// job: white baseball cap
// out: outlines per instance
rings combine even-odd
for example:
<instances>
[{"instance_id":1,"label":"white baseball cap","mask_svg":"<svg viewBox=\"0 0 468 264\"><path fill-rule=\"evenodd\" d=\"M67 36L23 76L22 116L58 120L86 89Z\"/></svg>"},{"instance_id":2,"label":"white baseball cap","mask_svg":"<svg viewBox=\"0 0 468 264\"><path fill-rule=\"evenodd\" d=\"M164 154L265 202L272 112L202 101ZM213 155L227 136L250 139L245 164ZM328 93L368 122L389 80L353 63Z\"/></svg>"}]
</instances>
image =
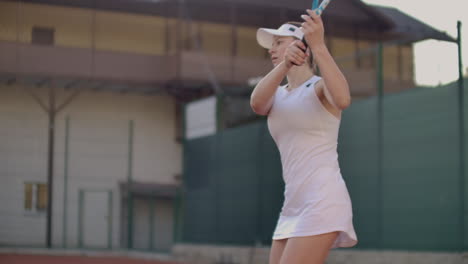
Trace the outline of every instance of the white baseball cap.
<instances>
[{"instance_id":1,"label":"white baseball cap","mask_svg":"<svg viewBox=\"0 0 468 264\"><path fill-rule=\"evenodd\" d=\"M287 24L285 24L281 25L278 29L260 28L257 31L257 35L256 35L259 45L267 49L271 49L274 38L272 37L277 36L291 36L301 40L303 38L304 34L300 28L294 25L285 23Z\"/></svg>"}]
</instances>

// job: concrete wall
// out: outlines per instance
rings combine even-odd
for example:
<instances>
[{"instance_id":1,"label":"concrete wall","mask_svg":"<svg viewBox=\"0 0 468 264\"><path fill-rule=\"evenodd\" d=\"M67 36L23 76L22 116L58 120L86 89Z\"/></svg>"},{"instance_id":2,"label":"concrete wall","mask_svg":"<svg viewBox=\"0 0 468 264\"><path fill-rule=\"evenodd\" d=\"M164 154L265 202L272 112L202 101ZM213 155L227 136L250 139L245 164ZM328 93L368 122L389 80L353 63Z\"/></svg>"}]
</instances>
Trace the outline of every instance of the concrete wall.
<instances>
[{"instance_id":1,"label":"concrete wall","mask_svg":"<svg viewBox=\"0 0 468 264\"><path fill-rule=\"evenodd\" d=\"M35 103L34 101L18 88L7 88L0 85L0 194L0 243L38 245L44 244L45 238L45 228L46 224L44 214L29 213L24 210L24 182L46 182L47 117Z\"/></svg>"},{"instance_id":2,"label":"concrete wall","mask_svg":"<svg viewBox=\"0 0 468 264\"><path fill-rule=\"evenodd\" d=\"M95 49L128 52L158 55L164 54L165 50L164 42L165 36L165 18L104 11L94 12L90 9L65 7L28 3L0 2L0 21L3 29L0 33L0 40L15 41L17 37L17 28L20 42L31 43L31 34L33 26L50 27L55 28L55 45L80 48L91 48L93 37L93 23L95 26ZM168 22L174 24L174 19ZM16 14L19 14L18 21Z\"/></svg>"},{"instance_id":3,"label":"concrete wall","mask_svg":"<svg viewBox=\"0 0 468 264\"><path fill-rule=\"evenodd\" d=\"M181 173L181 145L176 142L175 105L174 100L167 96L143 96L119 93L86 91L81 94L57 116L55 150L53 216L53 246L77 247L79 236L79 191L111 191L113 196L112 203L112 247L119 247L120 196L118 182L127 180L129 164L129 133L130 120L134 121L133 160L131 172L133 180L142 182L175 183L175 175ZM24 245L43 246L45 242L46 212L30 213L24 211L24 181L47 182L47 116L33 98L26 93L20 85L0 86L0 181L0 245ZM69 116L68 155L68 166L65 166L65 118ZM42 99L46 99L46 88L32 88ZM58 103L62 102L70 92L60 90L57 99ZM66 214L63 213L65 195L67 196ZM64 194L65 175L68 182L66 195ZM64 230L64 218L66 218L66 227Z\"/></svg>"}]
</instances>

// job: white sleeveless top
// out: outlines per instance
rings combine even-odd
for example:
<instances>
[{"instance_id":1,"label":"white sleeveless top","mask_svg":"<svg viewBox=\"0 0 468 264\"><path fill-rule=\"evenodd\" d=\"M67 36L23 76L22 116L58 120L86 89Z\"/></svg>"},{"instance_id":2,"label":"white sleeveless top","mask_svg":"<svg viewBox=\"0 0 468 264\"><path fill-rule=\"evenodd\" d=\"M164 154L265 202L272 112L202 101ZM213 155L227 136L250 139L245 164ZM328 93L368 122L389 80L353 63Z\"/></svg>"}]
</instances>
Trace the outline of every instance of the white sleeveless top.
<instances>
[{"instance_id":1,"label":"white sleeveless top","mask_svg":"<svg viewBox=\"0 0 468 264\"><path fill-rule=\"evenodd\" d=\"M340 120L332 114L323 106L315 92L315 85L321 78L314 75L311 79L291 91L286 90L285 86L280 86L275 93L272 107L268 116L268 124L269 130L280 152L283 172L283 179L285 183L284 201L275 231L272 239L281 239L293 237L316 235L340 230L339 236L331 248L344 247L351 247L358 243L353 224L352 205L345 182L342 177L338 161L337 144Z\"/></svg>"}]
</instances>

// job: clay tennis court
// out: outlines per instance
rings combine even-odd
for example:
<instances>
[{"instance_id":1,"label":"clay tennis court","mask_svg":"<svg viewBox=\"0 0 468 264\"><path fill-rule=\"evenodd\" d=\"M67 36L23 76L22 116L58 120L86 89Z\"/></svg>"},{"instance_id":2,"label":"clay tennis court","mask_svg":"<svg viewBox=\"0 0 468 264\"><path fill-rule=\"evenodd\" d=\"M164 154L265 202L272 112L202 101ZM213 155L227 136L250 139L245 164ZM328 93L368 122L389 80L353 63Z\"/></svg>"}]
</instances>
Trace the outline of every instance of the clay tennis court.
<instances>
[{"instance_id":1,"label":"clay tennis court","mask_svg":"<svg viewBox=\"0 0 468 264\"><path fill-rule=\"evenodd\" d=\"M183 264L179 262L163 261L142 259L123 257L111 257L69 256L59 256L37 255L29 255L7 254L0 254L0 263L5 264L66 264L132 264Z\"/></svg>"}]
</instances>

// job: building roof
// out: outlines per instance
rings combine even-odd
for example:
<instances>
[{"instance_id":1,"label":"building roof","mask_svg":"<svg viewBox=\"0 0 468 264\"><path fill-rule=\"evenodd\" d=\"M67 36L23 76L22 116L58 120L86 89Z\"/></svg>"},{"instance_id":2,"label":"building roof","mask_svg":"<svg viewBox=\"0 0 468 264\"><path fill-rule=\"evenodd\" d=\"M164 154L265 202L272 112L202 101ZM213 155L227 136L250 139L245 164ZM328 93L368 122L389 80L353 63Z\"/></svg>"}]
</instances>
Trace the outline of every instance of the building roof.
<instances>
[{"instance_id":1,"label":"building roof","mask_svg":"<svg viewBox=\"0 0 468 264\"><path fill-rule=\"evenodd\" d=\"M394 28L393 26L389 32L385 33L403 39L408 39L408 42L414 42L422 40L431 39L454 42L456 42L456 40L444 32L439 31L428 25L410 16L395 8L378 6L372 6L376 11L380 13L394 22Z\"/></svg>"},{"instance_id":2,"label":"building roof","mask_svg":"<svg viewBox=\"0 0 468 264\"><path fill-rule=\"evenodd\" d=\"M231 23L231 7L235 6L237 13L235 24L268 27L275 27L287 20L299 20L300 15L306 8L310 8L311 0L177 0L46 0L21 0L27 2L86 8L153 15L171 16L175 17L179 15L178 3L182 3L185 7L182 13L194 20L204 20L222 23ZM412 42L427 39L432 39L455 42L452 37L394 8L369 5L359 0L333 0L324 13L324 21L332 25L334 34L345 36L349 33L349 26L357 28L365 33L361 37L373 39L372 35L383 33L382 40L391 40L402 39ZM215 12L211 10L225 10L225 12Z\"/></svg>"},{"instance_id":3,"label":"building roof","mask_svg":"<svg viewBox=\"0 0 468 264\"><path fill-rule=\"evenodd\" d=\"M180 3L185 7L182 13L185 15L190 15L193 20L203 20L224 23L231 23L231 7L235 7L237 11L236 23L240 25L263 26L276 26L283 19L292 20L300 20L300 14L305 13L305 9L311 7L311 1L306 0L192 0L83 0L21 0L25 2L86 8L153 15L159 15L177 17L180 13L178 7ZM373 28L377 27L381 30L392 27L392 22L361 1L359 0L333 0L328 7L323 16L337 22L372 25ZM223 12L213 12L213 10L223 10Z\"/></svg>"}]
</instances>

